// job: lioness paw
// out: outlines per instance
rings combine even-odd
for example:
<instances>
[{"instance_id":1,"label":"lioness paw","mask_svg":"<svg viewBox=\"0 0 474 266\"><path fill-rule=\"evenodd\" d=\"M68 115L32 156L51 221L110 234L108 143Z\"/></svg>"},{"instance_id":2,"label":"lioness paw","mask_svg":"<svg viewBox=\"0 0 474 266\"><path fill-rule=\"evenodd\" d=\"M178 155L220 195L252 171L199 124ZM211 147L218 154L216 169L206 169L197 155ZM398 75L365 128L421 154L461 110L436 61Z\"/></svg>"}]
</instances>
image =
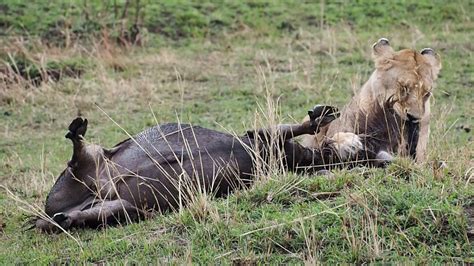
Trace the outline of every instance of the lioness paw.
<instances>
[{"instance_id":1,"label":"lioness paw","mask_svg":"<svg viewBox=\"0 0 474 266\"><path fill-rule=\"evenodd\" d=\"M363 145L359 136L353 133L349 132L339 132L334 134L332 138L332 144L338 153L341 160L346 160L351 158L361 150L363 149Z\"/></svg>"}]
</instances>

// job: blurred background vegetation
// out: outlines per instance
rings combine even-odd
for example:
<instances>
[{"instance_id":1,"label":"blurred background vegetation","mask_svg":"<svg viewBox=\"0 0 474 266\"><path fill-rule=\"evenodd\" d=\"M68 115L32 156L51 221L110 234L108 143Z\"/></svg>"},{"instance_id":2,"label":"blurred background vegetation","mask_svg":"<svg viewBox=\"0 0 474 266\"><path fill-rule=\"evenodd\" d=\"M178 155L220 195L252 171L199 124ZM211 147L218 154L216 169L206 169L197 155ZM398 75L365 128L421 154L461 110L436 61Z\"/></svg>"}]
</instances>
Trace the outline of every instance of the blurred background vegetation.
<instances>
[{"instance_id":1,"label":"blurred background vegetation","mask_svg":"<svg viewBox=\"0 0 474 266\"><path fill-rule=\"evenodd\" d=\"M206 1L165 0L161 1L139 0L76 0L37 1L5 0L0 4L0 27L3 35L38 36L48 42L65 45L76 39L84 39L105 34L117 38L121 41L131 42L135 41L139 33L147 33L161 40L186 41L190 39L217 38L223 34L230 34L244 27L249 27L259 35L268 36L276 36L297 31L301 28L315 28L346 23L357 32L367 32L381 27L391 29L410 27L415 24L423 31L441 30L447 26L457 29L467 29L465 23L470 21L474 4L470 1L457 0L453 1L397 1L393 4L385 5L369 1L265 1L261 0L225 1L221 0Z\"/></svg>"}]
</instances>

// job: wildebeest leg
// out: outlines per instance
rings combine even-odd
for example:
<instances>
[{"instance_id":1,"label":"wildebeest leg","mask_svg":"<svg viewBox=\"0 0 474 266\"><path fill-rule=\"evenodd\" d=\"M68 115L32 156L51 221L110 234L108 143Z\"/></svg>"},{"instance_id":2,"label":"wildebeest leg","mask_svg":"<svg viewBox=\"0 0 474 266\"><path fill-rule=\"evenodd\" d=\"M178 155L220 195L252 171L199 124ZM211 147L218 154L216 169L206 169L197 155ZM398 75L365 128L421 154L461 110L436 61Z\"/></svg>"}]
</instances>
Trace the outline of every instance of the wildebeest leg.
<instances>
[{"instance_id":1,"label":"wildebeest leg","mask_svg":"<svg viewBox=\"0 0 474 266\"><path fill-rule=\"evenodd\" d=\"M278 132L283 138L285 140L291 139L291 138L306 134L315 134L319 132L320 128L324 127L337 118L340 114L337 108L333 106L317 105L312 108L314 109L307 111L310 119L301 124L291 125L278 125Z\"/></svg>"},{"instance_id":2,"label":"wildebeest leg","mask_svg":"<svg viewBox=\"0 0 474 266\"><path fill-rule=\"evenodd\" d=\"M65 229L78 226L95 226L104 225L110 222L120 221L122 220L131 221L136 220L141 212L134 206L126 200L115 200L111 201L106 201L97 204L92 208L81 211L73 211L69 213L58 213L53 216L53 220Z\"/></svg>"},{"instance_id":3,"label":"wildebeest leg","mask_svg":"<svg viewBox=\"0 0 474 266\"><path fill-rule=\"evenodd\" d=\"M84 147L84 137L87 130L88 120L81 117L78 117L72 121L68 128L68 133L64 136L69 139L73 142L73 155L71 160L68 164L77 164L80 158L82 151ZM75 165L71 165L69 166L73 166Z\"/></svg>"},{"instance_id":4,"label":"wildebeest leg","mask_svg":"<svg viewBox=\"0 0 474 266\"><path fill-rule=\"evenodd\" d=\"M274 127L263 129L257 130L256 132L259 137L265 140L269 140L273 132L275 139L279 139L283 142L298 136L306 134L311 134L313 135L320 131L319 129L327 125L335 119L340 115L337 108L332 106L321 105L317 105L312 108L314 109L307 111L310 119L300 124L281 124ZM255 137L255 131L248 131L247 136L251 137Z\"/></svg>"},{"instance_id":5,"label":"wildebeest leg","mask_svg":"<svg viewBox=\"0 0 474 266\"><path fill-rule=\"evenodd\" d=\"M425 114L422 118L419 123L419 133L416 145L416 148L414 156L415 156L416 162L420 163L425 161L427 156L426 153L430 132L429 124L430 122L430 102L429 98L428 100L425 104Z\"/></svg>"},{"instance_id":6,"label":"wildebeest leg","mask_svg":"<svg viewBox=\"0 0 474 266\"><path fill-rule=\"evenodd\" d=\"M47 197L45 207L45 211L47 215L51 216L56 213L69 211L76 208L82 204L86 198L90 196L91 192L91 188L99 177L97 175L103 166L104 158L104 149L98 145L90 144L85 144L84 137L87 130L88 120L81 117L77 117L70 123L66 137L72 141L73 145L73 152L72 159L68 162L68 166L59 177Z\"/></svg>"},{"instance_id":7,"label":"wildebeest leg","mask_svg":"<svg viewBox=\"0 0 474 266\"><path fill-rule=\"evenodd\" d=\"M267 129L262 129L255 132L250 130L247 134L249 138L257 138L262 145L268 148L261 151L265 152L269 152L269 148L284 149L285 153L285 164L289 170L298 171L311 166L311 170L319 170L329 168L333 165L339 163L335 151L331 145L325 145L319 149L308 148L289 140L295 137L306 134L316 134L323 127L327 125L340 115L336 107L317 105L311 110L307 112L311 120L306 121L301 124L287 124L279 125L275 127ZM276 141L279 145L270 145Z\"/></svg>"}]
</instances>

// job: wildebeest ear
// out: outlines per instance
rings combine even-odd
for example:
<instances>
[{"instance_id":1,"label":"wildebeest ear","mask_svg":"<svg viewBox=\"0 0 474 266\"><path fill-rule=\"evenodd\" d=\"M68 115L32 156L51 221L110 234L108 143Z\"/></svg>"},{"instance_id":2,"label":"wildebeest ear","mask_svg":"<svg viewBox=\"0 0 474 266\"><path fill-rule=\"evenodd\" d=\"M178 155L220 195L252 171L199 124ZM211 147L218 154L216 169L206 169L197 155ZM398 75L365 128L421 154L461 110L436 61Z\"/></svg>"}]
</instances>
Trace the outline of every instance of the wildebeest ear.
<instances>
[{"instance_id":1,"label":"wildebeest ear","mask_svg":"<svg viewBox=\"0 0 474 266\"><path fill-rule=\"evenodd\" d=\"M429 64L431 67L431 72L432 74L433 80L436 80L440 71L442 67L440 57L432 48L425 48L420 51L420 52L425 59Z\"/></svg>"},{"instance_id":2,"label":"wildebeest ear","mask_svg":"<svg viewBox=\"0 0 474 266\"><path fill-rule=\"evenodd\" d=\"M389 42L388 39L384 38L380 38L377 42L373 44L372 49L372 55L374 59L375 65L377 69L386 69L390 68L392 55L394 51Z\"/></svg>"}]
</instances>

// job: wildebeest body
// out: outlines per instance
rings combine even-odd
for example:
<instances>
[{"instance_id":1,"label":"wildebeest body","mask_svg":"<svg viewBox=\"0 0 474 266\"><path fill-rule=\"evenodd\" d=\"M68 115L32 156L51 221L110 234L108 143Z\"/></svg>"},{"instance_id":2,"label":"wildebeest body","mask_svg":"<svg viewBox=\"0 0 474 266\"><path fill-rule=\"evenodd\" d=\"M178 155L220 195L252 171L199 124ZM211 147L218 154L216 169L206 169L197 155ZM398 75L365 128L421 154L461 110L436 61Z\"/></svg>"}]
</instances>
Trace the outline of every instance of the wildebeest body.
<instances>
[{"instance_id":1,"label":"wildebeest body","mask_svg":"<svg viewBox=\"0 0 474 266\"><path fill-rule=\"evenodd\" d=\"M185 124L165 124L151 128L130 139L118 145L110 158L117 167L113 176L123 175L123 180L118 182L118 192L122 198L130 202L143 202L141 208L150 208L163 210L178 206L179 200L179 182L174 179L175 175L181 179L182 187L196 184L188 184L189 181L199 182L203 191L214 191L218 196L226 194L240 184L235 184L235 176L237 172L242 180L251 180L250 175L252 171L252 159L250 154L244 149L242 140L237 139L232 135L196 126L192 126ZM157 179L157 175L163 176Z\"/></svg>"},{"instance_id":2,"label":"wildebeest body","mask_svg":"<svg viewBox=\"0 0 474 266\"><path fill-rule=\"evenodd\" d=\"M75 226L98 226L125 219L131 220L146 215L149 210L159 210L164 211L188 204L196 193L211 193L217 196L226 195L236 188L247 185L254 179L255 162L259 158L265 162L272 151L280 151L283 156L282 165L292 172L303 166L322 165L331 154L306 148L289 139L299 135L317 132L319 127L328 123L336 117L336 112L328 113L325 108L318 106L311 120L299 125L280 125L274 128L251 132L241 137L200 127L183 124L170 124L158 125L120 143L111 149L105 149L97 145L85 143L84 138L87 127L87 121L79 117L71 123L67 137L72 140L74 149L72 159L53 187L46 200L45 212L56 223L65 229ZM47 219L37 219L36 227L47 231L54 230L57 226Z\"/></svg>"}]
</instances>

